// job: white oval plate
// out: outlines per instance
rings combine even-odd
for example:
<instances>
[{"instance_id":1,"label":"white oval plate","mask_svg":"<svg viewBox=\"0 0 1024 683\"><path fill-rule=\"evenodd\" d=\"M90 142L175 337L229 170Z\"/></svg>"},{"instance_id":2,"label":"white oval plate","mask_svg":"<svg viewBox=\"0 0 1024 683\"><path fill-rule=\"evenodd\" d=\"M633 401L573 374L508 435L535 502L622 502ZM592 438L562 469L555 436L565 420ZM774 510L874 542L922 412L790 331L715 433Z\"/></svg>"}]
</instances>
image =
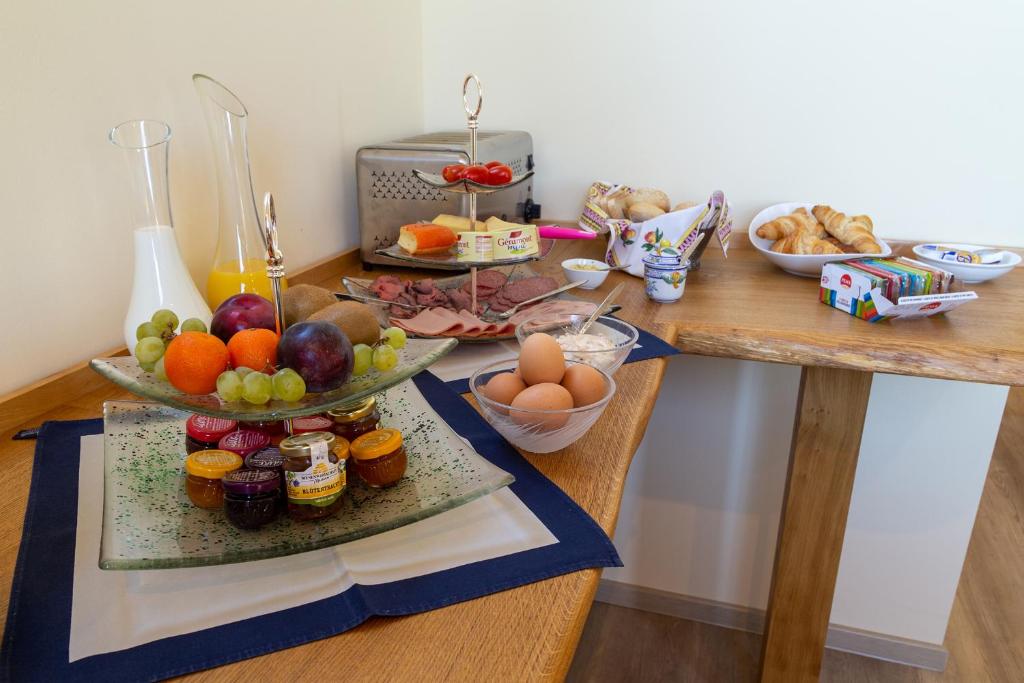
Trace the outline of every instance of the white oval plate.
<instances>
[{"instance_id":1,"label":"white oval plate","mask_svg":"<svg viewBox=\"0 0 1024 683\"><path fill-rule=\"evenodd\" d=\"M1021 262L1022 258L1018 253L1005 250L1002 260L998 263L986 264L969 264L949 262L939 259L934 251L922 249L923 245L918 245L913 248L914 253L920 258L936 265L952 273L964 283L976 283L991 280L1001 276L1009 272ZM955 249L972 251L987 248L979 245L947 242L934 242L931 244L941 244Z\"/></svg>"},{"instance_id":2,"label":"white oval plate","mask_svg":"<svg viewBox=\"0 0 1024 683\"><path fill-rule=\"evenodd\" d=\"M882 238L875 237L882 249L881 254L851 254L809 255L786 254L776 253L769 249L775 241L759 237L755 232L760 226L775 219L789 214L801 207L811 211L816 203L790 202L770 206L758 213L751 222L748 231L750 241L765 258L788 273L804 277L820 277L822 268L827 263L849 260L867 257L884 258L892 255L892 249Z\"/></svg>"}]
</instances>

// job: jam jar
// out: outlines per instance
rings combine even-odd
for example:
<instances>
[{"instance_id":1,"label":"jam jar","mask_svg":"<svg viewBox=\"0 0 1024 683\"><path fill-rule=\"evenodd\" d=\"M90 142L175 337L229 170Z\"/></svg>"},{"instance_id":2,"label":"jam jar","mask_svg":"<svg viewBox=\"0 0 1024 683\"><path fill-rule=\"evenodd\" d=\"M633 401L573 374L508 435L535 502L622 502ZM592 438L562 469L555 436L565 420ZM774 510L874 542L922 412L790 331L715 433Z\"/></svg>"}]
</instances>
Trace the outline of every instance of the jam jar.
<instances>
[{"instance_id":1,"label":"jam jar","mask_svg":"<svg viewBox=\"0 0 1024 683\"><path fill-rule=\"evenodd\" d=\"M311 520L329 516L337 512L343 505L342 493L346 485L346 462L349 450L349 442L329 432L310 432L285 438L279 447L284 460L283 466L286 482L287 508L291 518L299 520Z\"/></svg>"},{"instance_id":2,"label":"jam jar","mask_svg":"<svg viewBox=\"0 0 1024 683\"><path fill-rule=\"evenodd\" d=\"M376 401L372 396L364 401L357 403L340 406L329 411L328 415L333 419L333 430L336 435L343 437L352 442L357 438L365 433L379 429L380 415L377 409Z\"/></svg>"},{"instance_id":3,"label":"jam jar","mask_svg":"<svg viewBox=\"0 0 1024 683\"><path fill-rule=\"evenodd\" d=\"M250 454L268 447L270 443L270 437L262 432L246 429L230 433L223 437L218 443L217 447L221 450L226 450L236 454L243 459Z\"/></svg>"},{"instance_id":4,"label":"jam jar","mask_svg":"<svg viewBox=\"0 0 1024 683\"><path fill-rule=\"evenodd\" d=\"M280 489L280 493L282 500L286 499L286 493L284 485L284 477L283 466L284 458L281 454L279 448L271 446L256 452L251 453L245 457L244 463L246 468L250 469L272 471L278 474Z\"/></svg>"},{"instance_id":5,"label":"jam jar","mask_svg":"<svg viewBox=\"0 0 1024 683\"><path fill-rule=\"evenodd\" d=\"M216 509L223 506L223 489L221 479L228 473L238 469L242 466L242 460L237 454L222 450L203 450L188 455L185 461L186 480L185 486L188 497L195 506L206 509Z\"/></svg>"},{"instance_id":6,"label":"jam jar","mask_svg":"<svg viewBox=\"0 0 1024 683\"><path fill-rule=\"evenodd\" d=\"M379 488L390 486L398 482L405 473L407 465L407 456L401 433L397 429L383 428L360 436L351 444L352 470L369 486Z\"/></svg>"},{"instance_id":7,"label":"jam jar","mask_svg":"<svg viewBox=\"0 0 1024 683\"><path fill-rule=\"evenodd\" d=\"M334 423L332 419L322 415L312 415L292 419L291 424L291 434L294 435L313 432L331 431Z\"/></svg>"},{"instance_id":8,"label":"jam jar","mask_svg":"<svg viewBox=\"0 0 1024 683\"><path fill-rule=\"evenodd\" d=\"M238 423L234 420L195 414L186 420L186 435L185 444L186 452L190 454L202 450L216 449L221 438L237 429Z\"/></svg>"},{"instance_id":9,"label":"jam jar","mask_svg":"<svg viewBox=\"0 0 1024 683\"><path fill-rule=\"evenodd\" d=\"M280 494L280 474L273 470L241 469L226 474L222 480L225 515L232 524L241 529L256 529L275 520L280 512L282 505Z\"/></svg>"},{"instance_id":10,"label":"jam jar","mask_svg":"<svg viewBox=\"0 0 1024 683\"><path fill-rule=\"evenodd\" d=\"M240 422L240 429L259 431L267 435L270 439L270 444L274 446L278 445L288 434L283 420L276 420L272 421Z\"/></svg>"}]
</instances>

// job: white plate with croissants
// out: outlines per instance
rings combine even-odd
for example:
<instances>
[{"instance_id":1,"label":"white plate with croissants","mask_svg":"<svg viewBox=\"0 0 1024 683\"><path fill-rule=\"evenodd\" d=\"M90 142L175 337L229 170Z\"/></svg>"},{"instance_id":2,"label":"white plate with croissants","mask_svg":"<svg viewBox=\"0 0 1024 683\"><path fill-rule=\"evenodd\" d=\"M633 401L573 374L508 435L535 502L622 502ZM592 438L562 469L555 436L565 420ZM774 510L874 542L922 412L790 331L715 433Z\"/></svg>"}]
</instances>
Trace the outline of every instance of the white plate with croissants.
<instances>
[{"instance_id":1,"label":"white plate with croissants","mask_svg":"<svg viewBox=\"0 0 1024 683\"><path fill-rule=\"evenodd\" d=\"M805 277L820 277L822 267L827 263L865 257L888 257L893 252L887 243L873 234L873 222L867 215L848 215L829 206L810 203L791 202L771 206L758 213L751 222L748 233L751 242L768 260L789 273Z\"/></svg>"}]
</instances>

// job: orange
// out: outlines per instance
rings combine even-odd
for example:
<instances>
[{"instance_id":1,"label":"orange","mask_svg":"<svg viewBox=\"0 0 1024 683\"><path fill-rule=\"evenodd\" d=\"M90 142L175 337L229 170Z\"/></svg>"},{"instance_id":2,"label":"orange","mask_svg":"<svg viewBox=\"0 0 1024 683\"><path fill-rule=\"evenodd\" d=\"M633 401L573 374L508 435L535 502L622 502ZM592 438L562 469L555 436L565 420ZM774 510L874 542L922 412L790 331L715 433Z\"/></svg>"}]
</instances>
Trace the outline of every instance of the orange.
<instances>
[{"instance_id":1,"label":"orange","mask_svg":"<svg viewBox=\"0 0 1024 683\"><path fill-rule=\"evenodd\" d=\"M240 330L232 336L227 345L227 349L231 365L235 368L244 367L273 374L277 360L278 335L273 331L261 328Z\"/></svg>"},{"instance_id":2,"label":"orange","mask_svg":"<svg viewBox=\"0 0 1024 683\"><path fill-rule=\"evenodd\" d=\"M174 387L185 393L192 394L207 394L215 391L217 376L228 368L229 355L227 348L221 340L213 335L199 332L184 332L175 337L167 347L164 357L164 367L169 380Z\"/></svg>"}]
</instances>

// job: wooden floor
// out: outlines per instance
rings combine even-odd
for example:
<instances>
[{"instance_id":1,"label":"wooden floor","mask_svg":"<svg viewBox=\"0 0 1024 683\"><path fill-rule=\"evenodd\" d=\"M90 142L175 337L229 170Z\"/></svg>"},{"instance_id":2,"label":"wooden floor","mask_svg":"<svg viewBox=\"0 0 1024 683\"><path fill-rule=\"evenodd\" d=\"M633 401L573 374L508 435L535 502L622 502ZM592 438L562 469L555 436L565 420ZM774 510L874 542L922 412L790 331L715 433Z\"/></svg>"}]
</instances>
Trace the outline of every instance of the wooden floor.
<instances>
[{"instance_id":1,"label":"wooden floor","mask_svg":"<svg viewBox=\"0 0 1024 683\"><path fill-rule=\"evenodd\" d=\"M822 680L831 683L950 683L1015 683L1024 681L1024 388L1011 390L946 637L949 660L945 672L938 673L828 650L824 659ZM574 682L720 682L756 680L760 636L627 608L594 603L567 680Z\"/></svg>"}]
</instances>

